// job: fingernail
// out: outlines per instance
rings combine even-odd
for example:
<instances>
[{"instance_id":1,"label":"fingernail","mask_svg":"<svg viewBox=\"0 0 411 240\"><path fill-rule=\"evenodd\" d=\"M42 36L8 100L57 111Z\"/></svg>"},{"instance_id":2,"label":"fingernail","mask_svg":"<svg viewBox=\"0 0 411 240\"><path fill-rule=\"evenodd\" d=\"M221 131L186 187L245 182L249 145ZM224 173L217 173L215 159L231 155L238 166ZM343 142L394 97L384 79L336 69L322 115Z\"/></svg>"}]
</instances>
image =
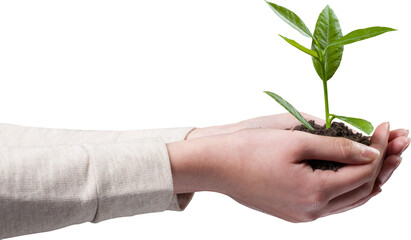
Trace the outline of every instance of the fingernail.
<instances>
[{"instance_id":1,"label":"fingernail","mask_svg":"<svg viewBox=\"0 0 411 240\"><path fill-rule=\"evenodd\" d=\"M402 161L402 157L398 157L398 161L394 169L392 170L394 171L398 168Z\"/></svg>"},{"instance_id":2,"label":"fingernail","mask_svg":"<svg viewBox=\"0 0 411 240\"><path fill-rule=\"evenodd\" d=\"M385 126L387 133L390 129L390 122L388 122L390 121L386 122Z\"/></svg>"},{"instance_id":3,"label":"fingernail","mask_svg":"<svg viewBox=\"0 0 411 240\"><path fill-rule=\"evenodd\" d=\"M411 140L411 138L408 138L408 144L405 145L402 149L399 154L399 156L409 147Z\"/></svg>"},{"instance_id":4,"label":"fingernail","mask_svg":"<svg viewBox=\"0 0 411 240\"><path fill-rule=\"evenodd\" d=\"M379 188L377 189L375 195L377 195L381 193L382 191L381 187L377 187Z\"/></svg>"},{"instance_id":5,"label":"fingernail","mask_svg":"<svg viewBox=\"0 0 411 240\"><path fill-rule=\"evenodd\" d=\"M402 157L399 157L397 166L396 167L396 168L400 165L402 161Z\"/></svg>"},{"instance_id":6,"label":"fingernail","mask_svg":"<svg viewBox=\"0 0 411 240\"><path fill-rule=\"evenodd\" d=\"M406 135L404 136L408 137L409 133L409 131L410 130L406 129Z\"/></svg>"},{"instance_id":7,"label":"fingernail","mask_svg":"<svg viewBox=\"0 0 411 240\"><path fill-rule=\"evenodd\" d=\"M378 186L375 186L371 194L373 196L375 196L381 193L382 191L382 189L380 185L376 185Z\"/></svg>"},{"instance_id":8,"label":"fingernail","mask_svg":"<svg viewBox=\"0 0 411 240\"><path fill-rule=\"evenodd\" d=\"M380 152L376 149L371 147L366 146L362 146L361 152L362 156L365 160L372 161L376 159L380 156Z\"/></svg>"}]
</instances>

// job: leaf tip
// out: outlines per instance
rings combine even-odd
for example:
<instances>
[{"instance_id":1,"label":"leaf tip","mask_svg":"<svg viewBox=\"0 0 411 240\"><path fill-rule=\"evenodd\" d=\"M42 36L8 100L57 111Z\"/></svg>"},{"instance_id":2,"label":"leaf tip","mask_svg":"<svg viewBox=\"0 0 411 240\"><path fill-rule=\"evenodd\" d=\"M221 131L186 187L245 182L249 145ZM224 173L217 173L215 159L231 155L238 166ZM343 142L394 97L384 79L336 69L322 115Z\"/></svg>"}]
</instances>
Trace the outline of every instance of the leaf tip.
<instances>
[{"instance_id":1,"label":"leaf tip","mask_svg":"<svg viewBox=\"0 0 411 240\"><path fill-rule=\"evenodd\" d=\"M273 3L266 0L265 1L269 6L270 4L270 7L274 5L277 5Z\"/></svg>"},{"instance_id":2,"label":"leaf tip","mask_svg":"<svg viewBox=\"0 0 411 240\"><path fill-rule=\"evenodd\" d=\"M327 4L323 11L324 13L324 11L329 13L333 15L335 15L335 14L332 8Z\"/></svg>"},{"instance_id":3,"label":"leaf tip","mask_svg":"<svg viewBox=\"0 0 411 240\"><path fill-rule=\"evenodd\" d=\"M386 31L398 31L398 29L396 29L388 27L382 27L388 30Z\"/></svg>"}]
</instances>

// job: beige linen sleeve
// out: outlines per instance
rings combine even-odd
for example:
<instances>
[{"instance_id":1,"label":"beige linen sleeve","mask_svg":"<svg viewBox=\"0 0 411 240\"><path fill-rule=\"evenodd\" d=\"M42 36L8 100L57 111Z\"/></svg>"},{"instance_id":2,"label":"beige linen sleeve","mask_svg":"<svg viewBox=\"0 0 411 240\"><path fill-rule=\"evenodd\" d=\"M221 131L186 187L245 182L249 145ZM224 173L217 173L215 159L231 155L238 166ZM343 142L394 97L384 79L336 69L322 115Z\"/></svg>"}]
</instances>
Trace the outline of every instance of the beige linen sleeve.
<instances>
[{"instance_id":1,"label":"beige linen sleeve","mask_svg":"<svg viewBox=\"0 0 411 240\"><path fill-rule=\"evenodd\" d=\"M173 188L170 164L165 143L182 140L193 128L123 131L74 130L27 127L9 124L0 124L0 238L4 238L39 232L48 231L71 225L89 221L96 223L107 219L151 212L157 212L169 209L182 211L193 195L187 194L179 196L173 195ZM176 199L180 197L180 204Z\"/></svg>"}]
</instances>

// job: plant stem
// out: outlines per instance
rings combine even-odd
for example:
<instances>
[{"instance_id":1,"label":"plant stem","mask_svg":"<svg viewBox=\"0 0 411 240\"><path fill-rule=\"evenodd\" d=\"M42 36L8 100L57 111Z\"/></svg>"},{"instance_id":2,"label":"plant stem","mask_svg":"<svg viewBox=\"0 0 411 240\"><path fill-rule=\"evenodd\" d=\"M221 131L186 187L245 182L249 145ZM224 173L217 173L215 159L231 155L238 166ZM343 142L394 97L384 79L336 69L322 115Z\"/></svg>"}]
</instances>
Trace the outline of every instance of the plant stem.
<instances>
[{"instance_id":1,"label":"plant stem","mask_svg":"<svg viewBox=\"0 0 411 240\"><path fill-rule=\"evenodd\" d=\"M323 83L324 96L325 104L325 111L326 119L325 117L326 123L326 129L330 128L333 117L330 117L329 111L328 94L327 79L327 75L325 69L325 56L326 50L322 51L320 43L314 38L313 38L315 43L316 43L318 49L317 54L318 54L320 63L322 67L323 77L322 79Z\"/></svg>"},{"instance_id":2,"label":"plant stem","mask_svg":"<svg viewBox=\"0 0 411 240\"><path fill-rule=\"evenodd\" d=\"M330 128L331 124L331 120L329 112L328 96L328 92L327 81L323 80L324 97L325 103L325 109L326 119L325 117L326 123L326 129Z\"/></svg>"}]
</instances>

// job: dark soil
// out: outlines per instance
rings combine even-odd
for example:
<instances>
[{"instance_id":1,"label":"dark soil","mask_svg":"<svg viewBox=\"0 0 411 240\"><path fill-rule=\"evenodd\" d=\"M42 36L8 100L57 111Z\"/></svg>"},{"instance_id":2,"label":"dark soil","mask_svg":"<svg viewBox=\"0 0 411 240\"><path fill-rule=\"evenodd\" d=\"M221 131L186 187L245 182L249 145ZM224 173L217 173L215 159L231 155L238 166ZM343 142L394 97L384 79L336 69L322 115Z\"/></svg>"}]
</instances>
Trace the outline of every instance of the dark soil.
<instances>
[{"instance_id":1,"label":"dark soil","mask_svg":"<svg viewBox=\"0 0 411 240\"><path fill-rule=\"evenodd\" d=\"M369 136L365 136L360 133L355 133L350 129L343 123L337 122L333 122L330 128L328 129L325 128L325 124L324 126L317 125L313 120L310 120L309 123L315 130L311 130L307 129L304 125L300 125L294 128L294 130L301 131L323 136L339 137L343 137L369 146L371 144ZM312 168L314 172L316 169L325 170L331 170L336 171L340 168L346 165L346 164L331 161L315 160L308 160L306 161Z\"/></svg>"}]
</instances>

